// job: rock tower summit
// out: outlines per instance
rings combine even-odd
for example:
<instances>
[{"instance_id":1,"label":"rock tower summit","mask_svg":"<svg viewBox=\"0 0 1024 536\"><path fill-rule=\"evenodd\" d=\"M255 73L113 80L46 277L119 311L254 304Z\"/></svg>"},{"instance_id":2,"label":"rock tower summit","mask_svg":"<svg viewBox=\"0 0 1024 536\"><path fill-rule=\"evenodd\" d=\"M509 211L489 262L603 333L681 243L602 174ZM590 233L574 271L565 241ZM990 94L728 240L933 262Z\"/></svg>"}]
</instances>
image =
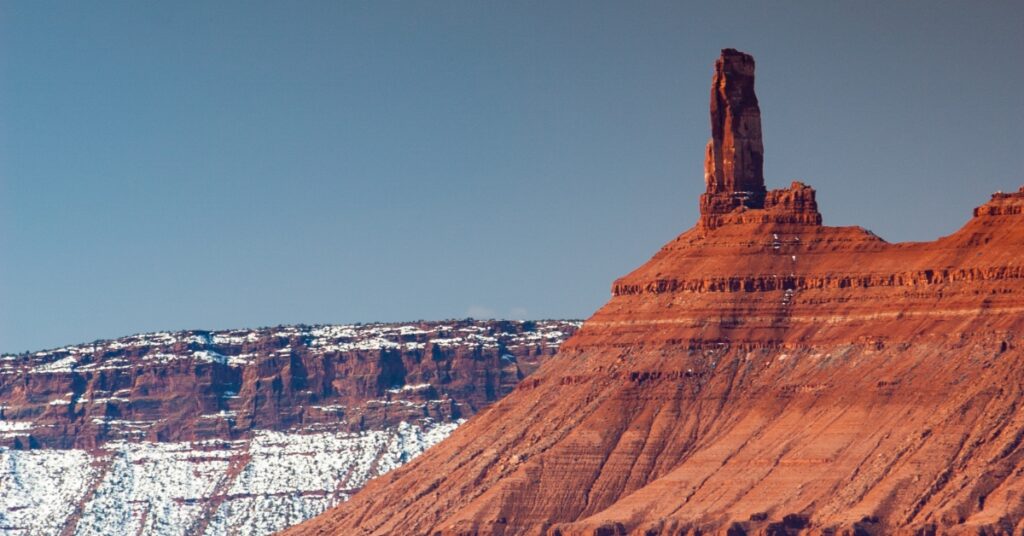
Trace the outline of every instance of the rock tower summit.
<instances>
[{"instance_id":1,"label":"rock tower summit","mask_svg":"<svg viewBox=\"0 0 1024 536\"><path fill-rule=\"evenodd\" d=\"M795 181L789 190L766 191L763 172L764 152L762 138L760 109L754 88L755 63L752 56L731 48L722 50L721 55L716 61L710 96L710 116L712 136L706 147L705 166L706 192L702 195L700 205L702 226L709 229L737 221L782 221L790 223L821 224L821 218L817 211L813 189ZM768 209L778 213L780 208L787 214L742 214L749 209Z\"/></svg>"}]
</instances>

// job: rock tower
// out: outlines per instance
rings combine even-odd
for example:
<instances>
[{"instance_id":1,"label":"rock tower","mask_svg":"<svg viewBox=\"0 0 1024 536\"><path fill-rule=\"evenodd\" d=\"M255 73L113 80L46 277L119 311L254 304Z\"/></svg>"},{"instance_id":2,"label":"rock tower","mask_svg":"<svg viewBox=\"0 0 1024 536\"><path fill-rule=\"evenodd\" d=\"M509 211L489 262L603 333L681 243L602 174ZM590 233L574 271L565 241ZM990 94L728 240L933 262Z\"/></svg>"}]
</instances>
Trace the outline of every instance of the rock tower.
<instances>
[{"instance_id":1,"label":"rock tower","mask_svg":"<svg viewBox=\"0 0 1024 536\"><path fill-rule=\"evenodd\" d=\"M767 192L763 173L764 151L762 138L760 110L754 88L755 76L755 62L751 55L730 48L723 49L715 64L710 100L710 117L712 136L707 145L704 168L706 189L700 200L701 225L708 230L728 223L752 221L821 224L821 217L817 210L814 189L795 181L789 189ZM746 213L751 209L766 209L770 212Z\"/></svg>"}]
</instances>

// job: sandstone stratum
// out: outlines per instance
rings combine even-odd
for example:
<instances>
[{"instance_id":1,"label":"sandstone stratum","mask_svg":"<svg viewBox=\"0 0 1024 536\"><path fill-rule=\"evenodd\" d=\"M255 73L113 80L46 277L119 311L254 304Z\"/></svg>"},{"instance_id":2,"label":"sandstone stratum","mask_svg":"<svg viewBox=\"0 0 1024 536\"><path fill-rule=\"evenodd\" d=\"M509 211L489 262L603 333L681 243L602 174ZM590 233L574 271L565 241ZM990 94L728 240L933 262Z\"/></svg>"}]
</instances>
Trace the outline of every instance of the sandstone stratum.
<instances>
[{"instance_id":1,"label":"sandstone stratum","mask_svg":"<svg viewBox=\"0 0 1024 536\"><path fill-rule=\"evenodd\" d=\"M613 283L611 300L530 377L413 462L374 480L344 504L287 532L293 535L612 535L749 534L1024 534L1024 216L1024 191L994 194L959 231L932 242L891 244L860 227L824 227L812 187L796 182L786 189L765 189L760 111L754 91L754 59L730 48L716 61L711 96L712 140L708 143L699 223L663 247L649 262Z\"/></svg>"},{"instance_id":2,"label":"sandstone stratum","mask_svg":"<svg viewBox=\"0 0 1024 536\"><path fill-rule=\"evenodd\" d=\"M450 422L465 418L511 391L516 383L536 369L577 326L573 321L466 321L300 326L214 331L156 332L31 353L0 355L0 446L16 449L55 448L95 448L111 441L192 441L241 439L254 430L313 432L378 430L405 422Z\"/></svg>"}]
</instances>

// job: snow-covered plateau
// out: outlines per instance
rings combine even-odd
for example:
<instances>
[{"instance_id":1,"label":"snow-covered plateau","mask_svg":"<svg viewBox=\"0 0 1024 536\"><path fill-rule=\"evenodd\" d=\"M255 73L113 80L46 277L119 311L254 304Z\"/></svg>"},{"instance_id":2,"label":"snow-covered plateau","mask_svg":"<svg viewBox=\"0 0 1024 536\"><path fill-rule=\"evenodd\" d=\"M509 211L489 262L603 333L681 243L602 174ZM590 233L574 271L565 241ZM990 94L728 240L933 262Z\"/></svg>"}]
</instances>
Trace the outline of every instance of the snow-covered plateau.
<instances>
[{"instance_id":1,"label":"snow-covered plateau","mask_svg":"<svg viewBox=\"0 0 1024 536\"><path fill-rule=\"evenodd\" d=\"M120 534L173 535L265 535L307 519L344 500L369 479L404 464L451 433L461 421L423 425L403 424L384 430L355 433L326 433L304 434L257 431L251 440L160 443L146 442L111 442L92 452L80 449L0 450L0 533L13 535L36 536L68 534L102 536Z\"/></svg>"},{"instance_id":2,"label":"snow-covered plateau","mask_svg":"<svg viewBox=\"0 0 1024 536\"><path fill-rule=\"evenodd\" d=\"M403 464L449 435L460 423L508 393L551 356L581 323L573 321L464 321L298 326L227 330L148 333L42 351L0 355L0 534L26 536L117 535L260 535L277 531L316 515L353 495L370 479Z\"/></svg>"}]
</instances>

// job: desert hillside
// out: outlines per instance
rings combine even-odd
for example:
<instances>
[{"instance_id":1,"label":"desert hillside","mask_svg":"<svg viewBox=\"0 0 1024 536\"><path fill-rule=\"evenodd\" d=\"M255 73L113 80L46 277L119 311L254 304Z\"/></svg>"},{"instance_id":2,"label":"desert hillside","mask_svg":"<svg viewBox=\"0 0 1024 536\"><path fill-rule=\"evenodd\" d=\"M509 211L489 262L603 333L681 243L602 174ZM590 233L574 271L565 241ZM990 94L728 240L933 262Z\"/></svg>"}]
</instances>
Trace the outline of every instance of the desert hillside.
<instances>
[{"instance_id":1,"label":"desert hillside","mask_svg":"<svg viewBox=\"0 0 1024 536\"><path fill-rule=\"evenodd\" d=\"M291 534L568 535L795 534L1021 534L1024 528L1024 341L1024 191L993 194L957 232L932 242L891 244L860 227L825 227L813 189L799 181L784 189L768 190L764 183L760 109L754 90L754 59L728 48L715 63L710 106L712 137L708 144L700 219L640 267L612 284L612 298L549 360L505 398L480 413L414 462L374 480L348 502L287 532Z\"/></svg>"}]
</instances>

